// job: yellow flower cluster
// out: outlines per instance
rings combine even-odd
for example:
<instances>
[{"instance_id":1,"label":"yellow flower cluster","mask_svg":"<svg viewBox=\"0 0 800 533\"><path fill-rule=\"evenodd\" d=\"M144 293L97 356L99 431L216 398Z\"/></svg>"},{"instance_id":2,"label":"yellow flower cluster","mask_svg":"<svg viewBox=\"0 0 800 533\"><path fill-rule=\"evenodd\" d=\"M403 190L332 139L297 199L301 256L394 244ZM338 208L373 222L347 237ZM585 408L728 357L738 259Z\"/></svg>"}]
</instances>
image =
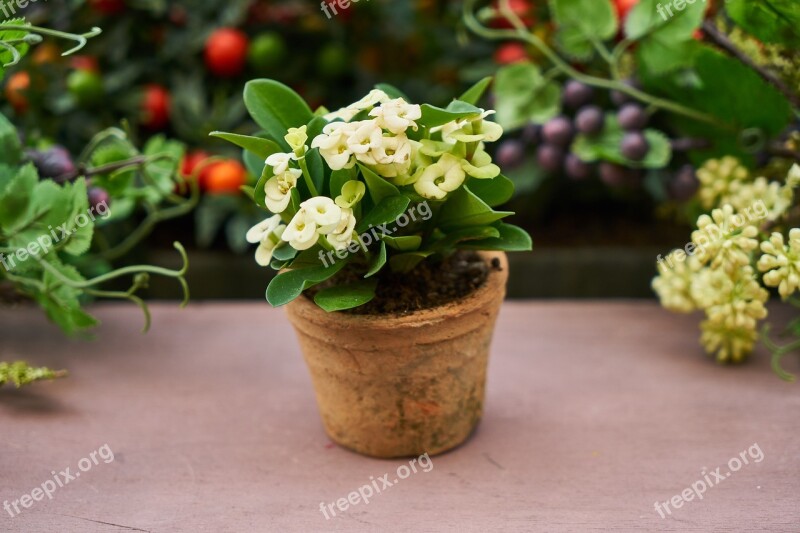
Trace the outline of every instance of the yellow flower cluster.
<instances>
[{"instance_id":1,"label":"yellow flower cluster","mask_svg":"<svg viewBox=\"0 0 800 533\"><path fill-rule=\"evenodd\" d=\"M698 173L702 184L699 197L704 206L712 206L724 202L721 207L699 217L688 249L696 250L691 256L678 249L659 262L659 274L651 283L663 306L671 311L687 313L697 310L705 311L706 320L701 323L701 343L709 354L715 354L719 362L737 362L743 360L752 350L758 338L758 322L767 317L766 303L769 297L768 291L761 286L756 268L763 273L763 285L776 288L784 300L800 289L800 228L790 229L787 243L782 233L774 232L767 240L758 225L779 222L794 203L794 188L800 185L800 166L795 166L783 184L761 178L750 180L746 170L733 157L709 162ZM751 210L754 205L760 206L759 220L754 220Z\"/></svg>"}]
</instances>

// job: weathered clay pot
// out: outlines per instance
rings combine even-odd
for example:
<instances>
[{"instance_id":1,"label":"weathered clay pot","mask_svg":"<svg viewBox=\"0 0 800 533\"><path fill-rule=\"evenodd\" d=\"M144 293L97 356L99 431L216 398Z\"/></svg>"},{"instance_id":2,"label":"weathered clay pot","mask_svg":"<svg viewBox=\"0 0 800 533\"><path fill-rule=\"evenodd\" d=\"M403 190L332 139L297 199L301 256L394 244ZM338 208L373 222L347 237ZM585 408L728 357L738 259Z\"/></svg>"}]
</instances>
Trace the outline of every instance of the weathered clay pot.
<instances>
[{"instance_id":1,"label":"weathered clay pot","mask_svg":"<svg viewBox=\"0 0 800 533\"><path fill-rule=\"evenodd\" d=\"M507 259L504 253L482 253L486 261L499 260L502 269L491 269L486 284L461 301L399 317L326 313L304 296L288 305L288 315L296 330L316 391L317 400L327 434L340 445L366 455L387 458L441 453L459 445L472 433L482 415L489 350L496 319L505 293L508 270Z\"/></svg>"}]
</instances>

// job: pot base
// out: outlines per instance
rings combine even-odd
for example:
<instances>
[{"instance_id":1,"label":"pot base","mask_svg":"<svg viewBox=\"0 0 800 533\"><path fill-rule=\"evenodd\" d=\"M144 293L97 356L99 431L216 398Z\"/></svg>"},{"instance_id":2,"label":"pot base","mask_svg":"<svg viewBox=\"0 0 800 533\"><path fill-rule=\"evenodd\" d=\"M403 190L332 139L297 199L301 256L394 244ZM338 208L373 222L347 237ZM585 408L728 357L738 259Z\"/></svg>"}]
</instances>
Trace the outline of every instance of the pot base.
<instances>
[{"instance_id":1,"label":"pot base","mask_svg":"<svg viewBox=\"0 0 800 533\"><path fill-rule=\"evenodd\" d=\"M332 440L344 447L369 456L388 458L439 454L458 446L470 436L482 416L488 358L493 329L504 295L508 272L505 253L481 253L490 266L495 258L500 261L500 269L491 269L486 283L461 301L399 317L392 317L327 313L305 298L299 298L287 306L289 317L297 332L303 353L311 374L325 430Z\"/></svg>"}]
</instances>

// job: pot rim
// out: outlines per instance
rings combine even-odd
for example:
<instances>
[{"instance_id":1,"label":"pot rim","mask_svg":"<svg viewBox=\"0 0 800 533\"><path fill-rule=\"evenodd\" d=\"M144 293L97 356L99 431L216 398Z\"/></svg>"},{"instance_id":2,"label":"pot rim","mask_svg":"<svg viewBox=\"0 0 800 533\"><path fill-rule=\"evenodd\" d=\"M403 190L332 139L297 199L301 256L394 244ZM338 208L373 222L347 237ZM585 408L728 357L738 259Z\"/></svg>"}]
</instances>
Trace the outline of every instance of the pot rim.
<instances>
[{"instance_id":1,"label":"pot rim","mask_svg":"<svg viewBox=\"0 0 800 533\"><path fill-rule=\"evenodd\" d=\"M434 307L418 310L405 315L361 315L338 312L327 312L320 308L310 299L303 294L287 305L290 313L301 316L316 323L325 323L327 327L332 327L344 329L357 328L362 326L371 328L392 329L400 327L416 327L431 323L435 323L458 316L468 314L485 306L487 302L497 297L498 292L505 294L505 287L508 277L508 260L505 252L487 251L477 252L489 265L495 258L500 261L500 269L490 268L488 277L483 285L463 298Z\"/></svg>"}]
</instances>

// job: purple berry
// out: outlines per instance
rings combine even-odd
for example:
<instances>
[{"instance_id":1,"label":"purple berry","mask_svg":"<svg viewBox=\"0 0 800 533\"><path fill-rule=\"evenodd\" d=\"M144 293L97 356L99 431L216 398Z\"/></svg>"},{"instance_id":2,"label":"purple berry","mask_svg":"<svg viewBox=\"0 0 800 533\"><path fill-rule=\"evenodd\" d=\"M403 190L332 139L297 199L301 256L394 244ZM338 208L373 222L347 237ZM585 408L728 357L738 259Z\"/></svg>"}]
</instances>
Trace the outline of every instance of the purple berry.
<instances>
[{"instance_id":1,"label":"purple berry","mask_svg":"<svg viewBox=\"0 0 800 533\"><path fill-rule=\"evenodd\" d=\"M689 165L685 165L681 167L667 186L670 197L679 202L685 202L691 199L695 194L700 186L693 166Z\"/></svg>"},{"instance_id":2,"label":"purple berry","mask_svg":"<svg viewBox=\"0 0 800 533\"><path fill-rule=\"evenodd\" d=\"M575 80L571 80L565 85L563 96L563 102L566 107L573 109L577 109L591 102L594 95L594 90L589 86Z\"/></svg>"},{"instance_id":3,"label":"purple berry","mask_svg":"<svg viewBox=\"0 0 800 533\"><path fill-rule=\"evenodd\" d=\"M650 149L650 146L645 136L640 132L629 132L623 138L621 144L621 152L624 157L633 161L641 161L646 157Z\"/></svg>"},{"instance_id":4,"label":"purple berry","mask_svg":"<svg viewBox=\"0 0 800 533\"><path fill-rule=\"evenodd\" d=\"M591 176L593 169L592 165L583 161L574 154L568 154L565 163L565 169L567 176L572 179L580 181L588 178Z\"/></svg>"},{"instance_id":5,"label":"purple berry","mask_svg":"<svg viewBox=\"0 0 800 533\"><path fill-rule=\"evenodd\" d=\"M542 132L544 141L547 143L561 147L565 147L569 145L573 135L573 130L571 121L567 117L561 116L551 120L544 125Z\"/></svg>"},{"instance_id":6,"label":"purple berry","mask_svg":"<svg viewBox=\"0 0 800 533\"><path fill-rule=\"evenodd\" d=\"M529 123L524 129L522 134L522 138L524 142L531 144L538 144L541 137L542 128L539 124Z\"/></svg>"},{"instance_id":7,"label":"purple berry","mask_svg":"<svg viewBox=\"0 0 800 533\"><path fill-rule=\"evenodd\" d=\"M557 173L561 169L564 159L564 153L562 149L556 146L546 144L540 146L537 151L537 161L540 167L547 173Z\"/></svg>"},{"instance_id":8,"label":"purple berry","mask_svg":"<svg viewBox=\"0 0 800 533\"><path fill-rule=\"evenodd\" d=\"M611 91L611 100L617 107L621 107L627 103L633 102L636 100L625 93L617 91ZM639 89L640 87L639 83L633 80L627 80L623 83L628 86Z\"/></svg>"},{"instance_id":9,"label":"purple berry","mask_svg":"<svg viewBox=\"0 0 800 533\"><path fill-rule=\"evenodd\" d=\"M648 115L642 107L636 104L630 103L624 105L619 111L617 115L618 120L622 128L627 131L636 131L644 129L647 125L648 121Z\"/></svg>"},{"instance_id":10,"label":"purple berry","mask_svg":"<svg viewBox=\"0 0 800 533\"><path fill-rule=\"evenodd\" d=\"M596 135L603 131L605 118L603 110L597 106L587 106L580 110L576 117L575 122L577 130L587 135Z\"/></svg>"},{"instance_id":11,"label":"purple berry","mask_svg":"<svg viewBox=\"0 0 800 533\"><path fill-rule=\"evenodd\" d=\"M626 168L616 164L607 162L602 162L599 167L599 174L602 182L611 187L620 187L625 185L627 181L627 170Z\"/></svg>"},{"instance_id":12,"label":"purple berry","mask_svg":"<svg viewBox=\"0 0 800 533\"><path fill-rule=\"evenodd\" d=\"M27 152L28 159L34 164L41 178L49 178L60 182L60 178L72 175L76 169L69 152L62 146L55 145L44 151L31 150Z\"/></svg>"},{"instance_id":13,"label":"purple berry","mask_svg":"<svg viewBox=\"0 0 800 533\"><path fill-rule=\"evenodd\" d=\"M523 142L519 140L509 140L502 143L498 149L496 157L498 165L504 168L511 169L518 167L524 161L525 153L525 146Z\"/></svg>"},{"instance_id":14,"label":"purple berry","mask_svg":"<svg viewBox=\"0 0 800 533\"><path fill-rule=\"evenodd\" d=\"M98 211L98 207L102 206L106 209L108 208L110 201L110 197L107 191L99 187L91 187L88 191L88 195L89 203L91 207L94 211Z\"/></svg>"}]
</instances>

